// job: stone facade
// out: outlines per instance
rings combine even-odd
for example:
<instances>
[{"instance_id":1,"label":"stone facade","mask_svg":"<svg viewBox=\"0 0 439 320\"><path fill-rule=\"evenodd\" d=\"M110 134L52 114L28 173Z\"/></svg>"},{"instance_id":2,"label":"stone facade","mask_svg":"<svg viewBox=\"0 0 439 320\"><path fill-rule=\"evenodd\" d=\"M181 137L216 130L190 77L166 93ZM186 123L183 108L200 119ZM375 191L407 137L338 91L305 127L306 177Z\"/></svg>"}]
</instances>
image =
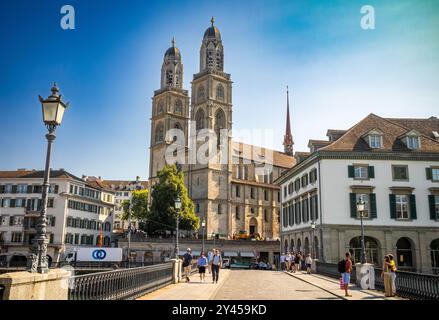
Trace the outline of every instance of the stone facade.
<instances>
[{"instance_id":1,"label":"stone facade","mask_svg":"<svg viewBox=\"0 0 439 320\"><path fill-rule=\"evenodd\" d=\"M263 239L274 239L279 237L280 203L279 187L273 184L274 179L278 178L283 171L291 167L295 161L293 157L284 153L241 143L232 140L232 86L231 75L224 72L224 50L220 32L213 23L205 32L200 49L200 71L193 76L191 96L182 88L183 66L180 52L173 40L172 47L166 51L162 67L161 88L154 92L152 106L150 160L149 166L150 186L154 184L158 172L167 163L179 163L183 171L190 198L194 201L197 215L206 221L206 232L209 238L213 232L223 238L230 239L238 236L242 231ZM196 156L205 143L204 134L215 133L216 139L209 139L210 145L208 151L210 158L207 162L200 161ZM262 174L257 169L260 163L266 161L251 156L252 152L262 158L266 157L271 159L269 164L272 169ZM180 128L184 136L181 140L168 130ZM175 156L174 160L169 161L166 157L166 153L172 146ZM175 78L176 73L171 70L179 70L179 79Z\"/></svg>"}]
</instances>

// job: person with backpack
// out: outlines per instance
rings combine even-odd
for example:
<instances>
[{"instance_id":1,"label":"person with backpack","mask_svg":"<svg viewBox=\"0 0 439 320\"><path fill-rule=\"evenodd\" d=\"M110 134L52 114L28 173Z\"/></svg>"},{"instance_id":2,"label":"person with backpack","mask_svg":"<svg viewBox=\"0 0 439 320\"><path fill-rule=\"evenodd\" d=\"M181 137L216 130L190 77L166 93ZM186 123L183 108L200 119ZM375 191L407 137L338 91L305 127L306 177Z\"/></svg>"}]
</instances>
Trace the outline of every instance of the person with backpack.
<instances>
[{"instance_id":1,"label":"person with backpack","mask_svg":"<svg viewBox=\"0 0 439 320\"><path fill-rule=\"evenodd\" d=\"M338 270L341 274L346 297L350 297L353 296L349 294L348 289L350 281L350 277L352 270L352 265L351 256L350 252L346 252L345 257L346 258L338 262Z\"/></svg>"},{"instance_id":2,"label":"person with backpack","mask_svg":"<svg viewBox=\"0 0 439 320\"><path fill-rule=\"evenodd\" d=\"M186 279L186 283L190 281L191 267L193 257L192 256L191 252L191 248L187 248L187 252L184 254L183 259L183 263L184 275Z\"/></svg>"}]
</instances>

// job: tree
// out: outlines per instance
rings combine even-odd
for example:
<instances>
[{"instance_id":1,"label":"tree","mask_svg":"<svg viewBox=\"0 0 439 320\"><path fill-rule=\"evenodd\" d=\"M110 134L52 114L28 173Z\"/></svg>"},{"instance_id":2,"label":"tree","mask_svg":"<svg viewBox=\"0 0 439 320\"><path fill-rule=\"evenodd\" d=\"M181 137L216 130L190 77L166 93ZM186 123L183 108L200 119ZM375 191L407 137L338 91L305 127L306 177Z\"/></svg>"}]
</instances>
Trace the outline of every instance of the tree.
<instances>
[{"instance_id":1,"label":"tree","mask_svg":"<svg viewBox=\"0 0 439 320\"><path fill-rule=\"evenodd\" d=\"M181 202L181 207L178 212L179 216L179 228L185 230L189 231L198 229L200 224L198 216L194 213L194 205L188 194L187 190L184 184L184 179L183 172L177 169L176 165L168 165L158 172L158 177L159 181L152 186L152 201L146 224L146 231L150 234L161 234L169 230L173 235L176 228L176 218L177 212L175 208L175 201L179 195Z\"/></svg>"},{"instance_id":2,"label":"tree","mask_svg":"<svg viewBox=\"0 0 439 320\"><path fill-rule=\"evenodd\" d=\"M129 200L124 200L121 204L123 210L123 214L121 218L123 220L128 220L130 211L131 211L131 219L139 221L146 221L148 214L148 194L149 194L148 190L136 190L132 192L131 202L131 206Z\"/></svg>"}]
</instances>

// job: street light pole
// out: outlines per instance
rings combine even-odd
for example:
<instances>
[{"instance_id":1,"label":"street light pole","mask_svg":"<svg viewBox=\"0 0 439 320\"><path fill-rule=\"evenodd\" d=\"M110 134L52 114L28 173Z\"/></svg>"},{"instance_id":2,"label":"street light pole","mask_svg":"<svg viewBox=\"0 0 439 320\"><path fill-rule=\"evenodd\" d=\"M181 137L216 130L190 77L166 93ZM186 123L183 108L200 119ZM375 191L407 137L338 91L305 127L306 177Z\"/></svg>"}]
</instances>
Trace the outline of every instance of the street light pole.
<instances>
[{"instance_id":1,"label":"street light pole","mask_svg":"<svg viewBox=\"0 0 439 320\"><path fill-rule=\"evenodd\" d=\"M127 253L128 267L130 267L131 257L131 200L130 203L128 205L128 235L127 233L128 246Z\"/></svg>"},{"instance_id":2,"label":"street light pole","mask_svg":"<svg viewBox=\"0 0 439 320\"><path fill-rule=\"evenodd\" d=\"M176 218L176 235L175 254L175 259L179 260L177 259L179 259L178 253L179 255L179 210L181 207L181 201L179 195L177 195L177 199L175 200Z\"/></svg>"},{"instance_id":3,"label":"street light pole","mask_svg":"<svg viewBox=\"0 0 439 320\"><path fill-rule=\"evenodd\" d=\"M361 198L358 203L357 201L357 211L358 211L360 215L361 233L361 257L360 255L361 264L365 264L366 262L365 247L364 230L363 219L365 203Z\"/></svg>"},{"instance_id":4,"label":"street light pole","mask_svg":"<svg viewBox=\"0 0 439 320\"><path fill-rule=\"evenodd\" d=\"M204 253L204 243L205 227L205 223L206 225L205 219L203 219L202 224L202 232L203 230L202 235L202 250Z\"/></svg>"},{"instance_id":5,"label":"street light pole","mask_svg":"<svg viewBox=\"0 0 439 320\"><path fill-rule=\"evenodd\" d=\"M216 234L215 233L212 233L213 241L213 247L215 250L215 246Z\"/></svg>"},{"instance_id":6,"label":"street light pole","mask_svg":"<svg viewBox=\"0 0 439 320\"><path fill-rule=\"evenodd\" d=\"M48 130L46 137L48 143L47 148L44 176L42 187L42 205L40 211L40 215L36 226L37 232L35 237L33 240L32 252L29 258L27 269L30 272L45 274L49 272L49 268L47 258L47 244L49 243L49 239L47 239L47 210L50 174L50 165L52 145L56 137L55 134L56 127L61 124L65 109L68 107L68 103L64 103L61 98L58 87L57 87L55 82L51 90L52 94L46 99L44 99L39 95L39 99L42 105L43 120Z\"/></svg>"},{"instance_id":7,"label":"street light pole","mask_svg":"<svg viewBox=\"0 0 439 320\"><path fill-rule=\"evenodd\" d=\"M315 239L314 241L315 236L315 232L316 224L313 219L312 223L311 221L312 237L312 247L311 254L313 261L315 258Z\"/></svg>"}]
</instances>

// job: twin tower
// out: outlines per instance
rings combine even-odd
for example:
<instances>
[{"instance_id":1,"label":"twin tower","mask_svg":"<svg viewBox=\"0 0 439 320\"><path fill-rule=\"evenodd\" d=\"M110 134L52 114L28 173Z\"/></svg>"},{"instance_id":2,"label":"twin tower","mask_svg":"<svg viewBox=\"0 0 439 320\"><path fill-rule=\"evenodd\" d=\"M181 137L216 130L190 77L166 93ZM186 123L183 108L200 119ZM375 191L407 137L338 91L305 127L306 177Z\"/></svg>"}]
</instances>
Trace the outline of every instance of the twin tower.
<instances>
[{"instance_id":1,"label":"twin tower","mask_svg":"<svg viewBox=\"0 0 439 320\"><path fill-rule=\"evenodd\" d=\"M232 111L232 82L229 74L223 72L224 66L224 50L219 30L214 24L214 19L212 16L211 26L205 31L200 50L200 71L193 76L191 99L189 99L188 91L183 89L183 80L184 70L180 51L175 45L173 38L172 45L165 53L161 71L161 88L154 92L152 109L149 176L151 180L157 176L157 172L162 169L165 164L165 153L167 148L173 141L165 136L170 129L180 129L184 134L184 150L187 155L189 139L189 121L197 128L191 128L191 132L195 133L202 129L208 129L213 130L219 135L221 129L231 129ZM183 169L186 173L190 166L184 164Z\"/></svg>"}]
</instances>

